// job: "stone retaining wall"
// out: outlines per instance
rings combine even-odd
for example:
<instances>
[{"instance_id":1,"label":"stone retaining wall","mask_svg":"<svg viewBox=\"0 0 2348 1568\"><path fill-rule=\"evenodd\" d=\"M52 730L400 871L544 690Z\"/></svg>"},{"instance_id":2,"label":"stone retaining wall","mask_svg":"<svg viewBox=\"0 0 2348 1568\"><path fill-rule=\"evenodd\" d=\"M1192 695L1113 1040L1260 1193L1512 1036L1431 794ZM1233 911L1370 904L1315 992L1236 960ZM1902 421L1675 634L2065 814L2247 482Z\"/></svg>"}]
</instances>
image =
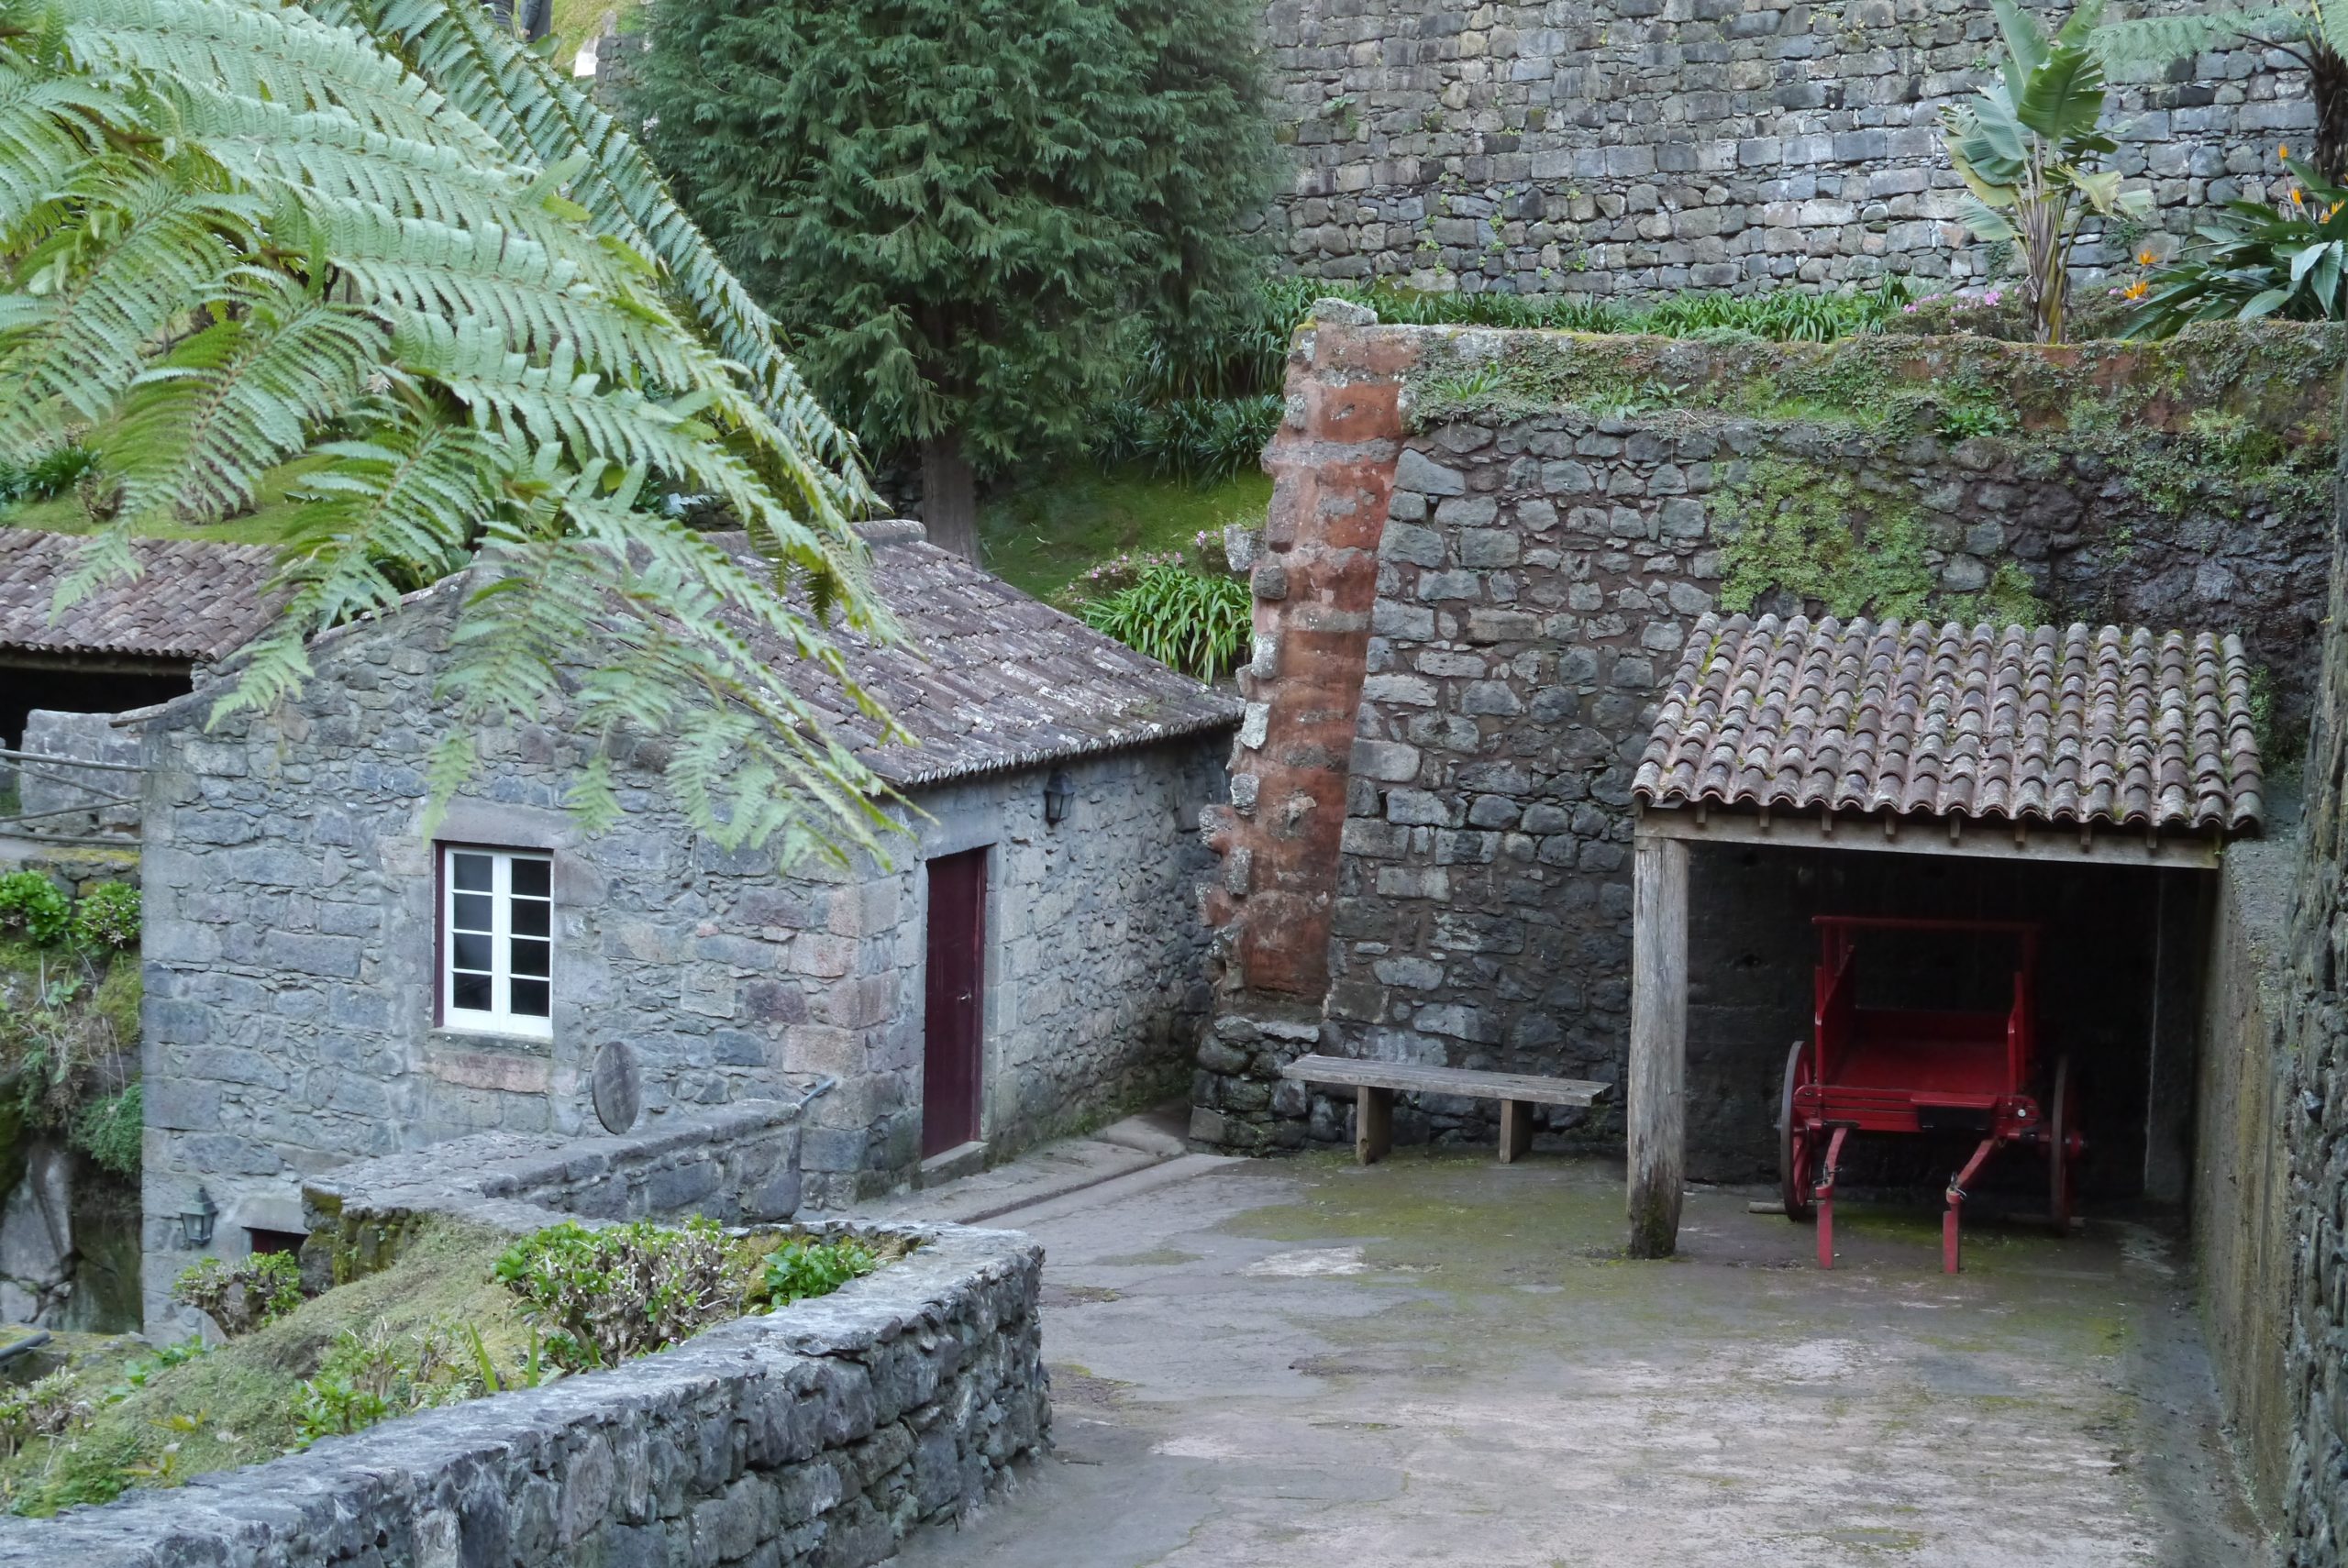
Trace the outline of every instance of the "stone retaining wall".
<instances>
[{"instance_id":1,"label":"stone retaining wall","mask_svg":"<svg viewBox=\"0 0 2348 1568\"><path fill-rule=\"evenodd\" d=\"M2276 756L2288 756L2314 690L2304 652L2322 617L2338 333L2289 326L2198 334L2165 344L2038 348L1955 337L1778 346L1364 325L1338 312L1301 335L1290 366L1290 418L1267 457L1278 483L1256 580L1258 657L1241 679L1254 710L1234 754L1231 807L1213 819L1226 876L1210 908L1225 924L1225 1000L1201 1050L1193 1135L1241 1151L1346 1139L1346 1102L1278 1082L1279 1066L1305 1050L1616 1081L1622 1073L1629 999L1631 773L1695 616L1712 607L1818 613L1834 594L1899 615L2047 619L2239 629L2268 675ZM1490 1105L1435 1100L1398 1111L1397 1136L1490 1140ZM1337 640L1360 664L1350 762L1339 790L1320 733L1289 718L1342 712L1349 688ZM1290 915L1299 886L1323 889L1325 992L1297 986L1313 928ZM1544 1112L1555 1138L1613 1146L1616 1110ZM1774 1091L1783 1043L1733 1068L1753 1097ZM1368 604L1322 587L1369 575ZM1337 855L1304 859L1342 813ZM1282 867L1268 906L1255 890L1268 858ZM1335 628L1301 661L1299 628ZM1394 409L1382 435L1359 411Z\"/></svg>"},{"instance_id":2,"label":"stone retaining wall","mask_svg":"<svg viewBox=\"0 0 2348 1568\"><path fill-rule=\"evenodd\" d=\"M1923 283L1980 277L1989 258L1955 220L1963 189L1940 145L1939 111L1975 84L2001 52L1993 8L1980 0L1855 0L1835 7L1768 0L1274 0L1266 9L1279 136L1288 144L1295 178L1272 215L1291 267L1312 277L1391 277L1416 288L1607 293L1855 282L1903 271ZM2304 72L2278 54L2237 45L2114 88L2104 125L2121 146L2111 165L2155 195L2153 229L2180 241L2198 208L2238 196L2258 199L2279 185L2278 143L2301 143L2314 122ZM2132 248L2124 235L2079 257L2084 284ZM2153 0L2130 15L2199 9L2177 0Z\"/></svg>"},{"instance_id":3,"label":"stone retaining wall","mask_svg":"<svg viewBox=\"0 0 2348 1568\"><path fill-rule=\"evenodd\" d=\"M901 1234L922 1243L907 1257L820 1299L715 1327L685 1344L612 1369L399 1419L287 1458L42 1521L0 1520L0 1564L79 1563L87 1568L245 1568L353 1563L380 1568L655 1562L858 1568L891 1557L915 1529L958 1518L1002 1484L1011 1465L1044 1442L1049 1420L1037 1308L1041 1250L1017 1234L952 1227L833 1225L820 1231ZM525 1231L561 1216L525 1198L597 1204L616 1174L676 1170L672 1148L583 1148L564 1166L496 1135L445 1146L431 1156L349 1167L311 1198L342 1225L393 1234L424 1205Z\"/></svg>"},{"instance_id":4,"label":"stone retaining wall","mask_svg":"<svg viewBox=\"0 0 2348 1568\"><path fill-rule=\"evenodd\" d=\"M700 1216L731 1226L789 1220L799 1208L803 1104L750 1100L669 1122L637 1134L569 1139L494 1133L338 1168L304 1183L304 1222L312 1238L304 1263L338 1282L384 1267L416 1220L449 1215L508 1231L532 1231L567 1216L596 1222Z\"/></svg>"},{"instance_id":5,"label":"stone retaining wall","mask_svg":"<svg viewBox=\"0 0 2348 1568\"><path fill-rule=\"evenodd\" d=\"M2287 1372L2294 1256L2289 1165L2293 1054L2282 1031L2288 1011L2287 922L2294 867L2304 850L2294 831L2266 842L2234 845L2220 875L2203 991L2191 1207L2193 1265L2213 1364L2254 1502L2273 1518L2288 1489L2292 1388Z\"/></svg>"}]
</instances>

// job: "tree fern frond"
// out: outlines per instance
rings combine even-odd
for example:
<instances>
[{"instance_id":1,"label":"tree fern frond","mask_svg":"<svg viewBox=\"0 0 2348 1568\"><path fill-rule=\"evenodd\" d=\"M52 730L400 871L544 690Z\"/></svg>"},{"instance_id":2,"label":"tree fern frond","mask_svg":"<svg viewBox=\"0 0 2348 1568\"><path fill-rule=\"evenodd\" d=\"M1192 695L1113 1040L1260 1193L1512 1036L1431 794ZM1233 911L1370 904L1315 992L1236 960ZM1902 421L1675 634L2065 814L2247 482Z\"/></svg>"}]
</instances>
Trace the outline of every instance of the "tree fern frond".
<instances>
[{"instance_id":1,"label":"tree fern frond","mask_svg":"<svg viewBox=\"0 0 2348 1568\"><path fill-rule=\"evenodd\" d=\"M249 505L261 473L298 453L305 474L275 591L284 607L269 633L239 652L212 718L277 707L312 674L309 637L468 567L477 569L450 631L445 691L458 728L432 755L432 794L444 801L475 765L474 731L503 721L559 722L594 745L571 802L598 825L620 808L611 761L636 734L668 742L670 785L695 820L727 842L770 838L786 850L876 848L890 827L880 784L771 662L816 662L891 734L824 632L785 591L784 569L845 586L850 615L885 626L862 576L867 558L842 513L867 493L846 439L804 397L770 331L618 128L464 5L379 0L0 0L0 457L28 456L80 425L119 505L59 587L61 602L133 565L129 538L155 520L216 516ZM722 502L770 558L746 565L642 502L651 475Z\"/></svg>"},{"instance_id":2,"label":"tree fern frond","mask_svg":"<svg viewBox=\"0 0 2348 1568\"><path fill-rule=\"evenodd\" d=\"M364 33L327 24L295 6L279 6L275 0L73 0L67 44L74 58L92 69L129 69L188 81L244 97L270 100L300 111L338 111L371 129L404 139L459 147L486 160L503 161L503 149L476 121L450 109L440 93L382 51Z\"/></svg>"},{"instance_id":3,"label":"tree fern frond","mask_svg":"<svg viewBox=\"0 0 2348 1568\"><path fill-rule=\"evenodd\" d=\"M102 146L102 127L123 124L119 101L77 79L29 77L6 60L0 60L0 233L14 229L33 209L65 185L77 167Z\"/></svg>"},{"instance_id":4,"label":"tree fern frond","mask_svg":"<svg viewBox=\"0 0 2348 1568\"><path fill-rule=\"evenodd\" d=\"M61 403L86 420L98 420L135 378L153 339L170 319L216 294L232 256L228 236L248 237L259 208L249 196L208 186L208 170L185 154L167 165L150 165L122 175L109 159L86 163L75 182L76 208L17 264L25 295L41 304L0 334L0 453L14 455L54 442L54 405Z\"/></svg>"},{"instance_id":5,"label":"tree fern frond","mask_svg":"<svg viewBox=\"0 0 2348 1568\"><path fill-rule=\"evenodd\" d=\"M390 337L374 320L350 305L329 300L276 274L248 272L232 288L219 320L176 343L161 364L138 376L114 423L94 443L105 461L122 479L121 513L133 524L176 513L196 521L216 520L252 503L255 483L266 470L308 446L311 430L358 401L363 381L388 348Z\"/></svg>"},{"instance_id":6,"label":"tree fern frond","mask_svg":"<svg viewBox=\"0 0 2348 1568\"><path fill-rule=\"evenodd\" d=\"M2218 9L2196 15L2138 17L2099 25L2088 37L2089 47L2108 64L2115 68L2157 66L2207 51L2213 46L2241 39L2292 39L2308 36L2309 19L2304 13L2281 6L2249 9Z\"/></svg>"},{"instance_id":7,"label":"tree fern frond","mask_svg":"<svg viewBox=\"0 0 2348 1568\"><path fill-rule=\"evenodd\" d=\"M473 532L497 503L499 481L511 466L511 457L493 436L410 405L380 428L375 441L332 443L316 449L334 465L308 480L275 589L287 594L286 604L268 635L244 651L231 687L213 707L213 723L237 711L270 709L310 676L305 640L319 630L392 607L407 589L437 580L462 567Z\"/></svg>"},{"instance_id":8,"label":"tree fern frond","mask_svg":"<svg viewBox=\"0 0 2348 1568\"><path fill-rule=\"evenodd\" d=\"M792 480L809 486L801 500L818 527L830 531L840 516L864 515L876 504L855 443L818 405L780 348L774 325L676 203L656 170L612 117L530 50L489 23L476 6L445 0L313 0L361 21L506 147L527 147L538 160L551 164L583 153L590 162L571 184L571 194L593 214L598 228L664 266L680 295L725 356L742 366L792 445L807 455L811 467Z\"/></svg>"}]
</instances>

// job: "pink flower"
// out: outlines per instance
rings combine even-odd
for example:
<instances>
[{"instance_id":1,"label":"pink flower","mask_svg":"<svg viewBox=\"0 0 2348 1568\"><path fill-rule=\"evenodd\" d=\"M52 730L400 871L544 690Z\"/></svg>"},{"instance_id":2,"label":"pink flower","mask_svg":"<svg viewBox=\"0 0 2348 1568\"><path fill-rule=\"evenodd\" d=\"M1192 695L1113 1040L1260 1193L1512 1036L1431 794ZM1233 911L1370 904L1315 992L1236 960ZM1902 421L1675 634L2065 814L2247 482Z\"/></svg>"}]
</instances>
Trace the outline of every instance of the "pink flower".
<instances>
[{"instance_id":1,"label":"pink flower","mask_svg":"<svg viewBox=\"0 0 2348 1568\"><path fill-rule=\"evenodd\" d=\"M1999 302L2001 295L1999 291L1992 290L1985 293L1982 298L1982 304L1994 306Z\"/></svg>"}]
</instances>

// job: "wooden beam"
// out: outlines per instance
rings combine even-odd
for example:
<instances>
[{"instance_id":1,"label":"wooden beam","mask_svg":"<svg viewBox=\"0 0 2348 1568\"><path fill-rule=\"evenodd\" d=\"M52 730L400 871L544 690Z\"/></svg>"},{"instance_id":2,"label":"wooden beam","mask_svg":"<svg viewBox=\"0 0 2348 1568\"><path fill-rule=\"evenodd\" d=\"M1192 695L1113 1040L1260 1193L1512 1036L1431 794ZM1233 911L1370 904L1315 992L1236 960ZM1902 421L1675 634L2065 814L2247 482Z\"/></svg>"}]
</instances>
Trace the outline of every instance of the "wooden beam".
<instances>
[{"instance_id":1,"label":"wooden beam","mask_svg":"<svg viewBox=\"0 0 2348 1568\"><path fill-rule=\"evenodd\" d=\"M1636 838L1731 845L1755 845L1933 856L2181 869L2214 869L2222 860L2222 843L2207 837L2174 837L2148 842L2142 834L2097 829L2017 829L2012 834L1981 834L1944 838L1924 833L1896 835L1897 818L1885 816L1882 838L1862 834L1833 834L1821 823L1814 833L1779 822L1764 828L1756 816L1720 811L1702 812L1682 808L1648 808L1638 817Z\"/></svg>"},{"instance_id":2,"label":"wooden beam","mask_svg":"<svg viewBox=\"0 0 2348 1568\"><path fill-rule=\"evenodd\" d=\"M1681 1212L1685 1165L1684 1081L1687 999L1689 856L1686 845L1673 838L1651 834L1635 842L1634 859L1634 940L1627 1107L1629 1253L1635 1257L1665 1257L1673 1253Z\"/></svg>"},{"instance_id":3,"label":"wooden beam","mask_svg":"<svg viewBox=\"0 0 2348 1568\"><path fill-rule=\"evenodd\" d=\"M1391 1149L1391 1125L1394 1091L1390 1088L1364 1085L1357 1088L1357 1154L1358 1163L1367 1165L1385 1157Z\"/></svg>"},{"instance_id":4,"label":"wooden beam","mask_svg":"<svg viewBox=\"0 0 2348 1568\"><path fill-rule=\"evenodd\" d=\"M1517 1163L1529 1154L1533 1138L1534 1108L1529 1101L1508 1099L1501 1102L1499 1146L1499 1158L1501 1163Z\"/></svg>"}]
</instances>

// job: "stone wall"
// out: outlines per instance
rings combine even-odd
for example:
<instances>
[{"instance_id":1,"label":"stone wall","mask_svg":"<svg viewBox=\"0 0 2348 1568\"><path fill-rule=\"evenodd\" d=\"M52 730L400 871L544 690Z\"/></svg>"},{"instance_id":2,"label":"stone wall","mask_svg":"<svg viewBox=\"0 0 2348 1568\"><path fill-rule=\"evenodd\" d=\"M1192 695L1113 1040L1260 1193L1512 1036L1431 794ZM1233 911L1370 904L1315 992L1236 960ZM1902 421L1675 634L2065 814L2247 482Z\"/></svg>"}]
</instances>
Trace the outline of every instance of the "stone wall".
<instances>
[{"instance_id":1,"label":"stone wall","mask_svg":"<svg viewBox=\"0 0 2348 1568\"><path fill-rule=\"evenodd\" d=\"M1288 1146L1346 1137L1346 1103L1277 1083L1278 1066L1304 1049L1616 1081L1627 1034L1632 768L1695 615L1714 607L2081 620L2238 629L2269 674L2275 730L2287 738L2311 701L2303 651L2320 621L2337 337L2331 330L2281 326L2140 345L2039 348L1973 339L1856 340L1820 347L1349 326L1324 317L1291 356L1290 418L1267 458L1279 479L1257 590L1259 655L1242 685L1268 723L1244 731L1216 842L1226 853L1227 999L1202 1049L1194 1132L1227 1148ZM1347 607L1299 595L1285 558L1339 547L1377 553L1375 601L1355 639L1364 664L1346 792L1258 785L1293 764L1277 717L1291 702L1314 712L1340 684L1316 661L1290 683L1288 627ZM1299 823L1342 811L1324 999L1315 1010L1257 983L1246 955L1257 914L1237 869ZM1401 416L1387 519L1286 517L1283 500L1317 462L1352 477L1368 459L1332 428L1335 392L1358 404L1373 384L1397 388ZM1397 1134L1489 1140L1490 1105L1439 1101L1400 1116ZM1617 1110L1545 1112L1556 1135L1613 1146Z\"/></svg>"},{"instance_id":2,"label":"stone wall","mask_svg":"<svg viewBox=\"0 0 2348 1568\"><path fill-rule=\"evenodd\" d=\"M2289 1315L2283 1354L2287 1481L2284 1509L2290 1568L2339 1568L2348 1554L2348 1005L2343 1005L2342 978L2348 976L2348 525L2334 535L2328 617L2320 637L2321 674L2306 765L2306 805L2277 984L2278 1131L2288 1145L2287 1215L2276 1239L2288 1246Z\"/></svg>"},{"instance_id":3,"label":"stone wall","mask_svg":"<svg viewBox=\"0 0 2348 1568\"><path fill-rule=\"evenodd\" d=\"M682 1345L608 1370L401 1418L292 1456L46 1521L0 1520L0 1564L83 1563L91 1568L253 1568L283 1563L392 1568L659 1562L858 1568L890 1558L915 1529L956 1519L1002 1485L1012 1464L1044 1442L1049 1418L1037 1309L1041 1250L1014 1233L943 1227L867 1227L920 1242L912 1254L825 1297L715 1327ZM613 1171L677 1169L673 1148L609 1139L580 1152L598 1171L557 1173L510 1136L493 1134L445 1148L435 1161L369 1162L312 1192L314 1210L331 1210L341 1233L394 1237L416 1212L445 1211L524 1231L561 1217L522 1198L581 1198ZM739 1107L734 1132L755 1134L764 1117ZM725 1208L756 1209L754 1189L727 1192Z\"/></svg>"},{"instance_id":4,"label":"stone wall","mask_svg":"<svg viewBox=\"0 0 2348 1568\"><path fill-rule=\"evenodd\" d=\"M415 597L396 614L319 639L315 679L280 712L204 727L210 699L203 691L161 709L147 728L145 1014L147 1250L160 1257L171 1221L203 1184L221 1207L220 1246L238 1249L243 1228L289 1229L299 1181L345 1161L421 1148L477 1131L572 1134L594 1124L587 1081L597 1053L616 1042L633 1054L650 1119L741 1099L784 1098L833 1079L810 1113L803 1153L807 1200L820 1208L903 1179L918 1158L927 856L991 847L984 1132L998 1154L1175 1088L1207 999L1193 885L1209 862L1191 829L1222 784L1219 735L1063 762L1077 792L1066 821L1044 823L1044 768L967 779L917 791L888 866L806 863L783 876L770 855L728 852L696 832L624 757L624 819L602 836L583 837L560 803L583 756L555 723L482 734L478 774L430 837L423 828L437 654L461 584ZM435 1024L435 840L549 850L557 910L551 1041L456 1032Z\"/></svg>"},{"instance_id":5,"label":"stone wall","mask_svg":"<svg viewBox=\"0 0 2348 1568\"><path fill-rule=\"evenodd\" d=\"M1311 277L1396 279L1418 289L1615 293L1849 282L1902 271L1922 282L1981 277L1988 257L1955 220L1963 189L1939 144L1941 106L1969 91L2001 50L1993 8L1980 0L1863 0L1829 7L1766 0L1527 0L1468 6L1452 0L1272 0L1266 12L1279 126L1294 173L1273 215L1290 265ZM2165 246L2183 239L2198 207L2236 197L2261 198L2281 178L2276 146L2302 140L2314 123L2304 72L2282 55L2239 46L2113 89L2105 126L2121 145L2112 166L2154 192ZM2091 287L2105 249L2092 245L2080 256L2082 281ZM2177 0L2154 0L2131 15L2199 9Z\"/></svg>"},{"instance_id":6,"label":"stone wall","mask_svg":"<svg viewBox=\"0 0 2348 1568\"><path fill-rule=\"evenodd\" d=\"M115 725L113 714L72 712L37 709L28 713L20 751L26 754L108 766L74 767L59 763L28 762L15 767L22 812L38 817L23 824L31 832L47 836L137 838L138 775L120 769L137 767L140 756L137 731Z\"/></svg>"},{"instance_id":7,"label":"stone wall","mask_svg":"<svg viewBox=\"0 0 2348 1568\"><path fill-rule=\"evenodd\" d=\"M2220 877L2204 988L2196 1107L2195 1165L2191 1198L2193 1265L2228 1426L2238 1441L2254 1500L2270 1518L2277 1513L2289 1484L2292 1384L2286 1368L2295 1252L2289 1173L2293 1054L2282 1031L2287 1014L2286 925L2293 869L2303 850L2296 833L2287 831L2267 842L2231 848Z\"/></svg>"}]
</instances>

